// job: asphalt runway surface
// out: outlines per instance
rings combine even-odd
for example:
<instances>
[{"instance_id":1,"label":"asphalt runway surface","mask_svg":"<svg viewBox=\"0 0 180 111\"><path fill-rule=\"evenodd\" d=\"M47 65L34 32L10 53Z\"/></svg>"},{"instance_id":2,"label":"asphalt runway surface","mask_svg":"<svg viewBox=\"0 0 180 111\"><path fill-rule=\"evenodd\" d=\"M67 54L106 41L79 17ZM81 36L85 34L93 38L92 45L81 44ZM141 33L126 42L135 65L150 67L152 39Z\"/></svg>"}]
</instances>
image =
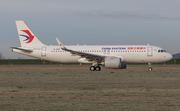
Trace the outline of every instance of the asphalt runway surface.
<instances>
[{"instance_id":1,"label":"asphalt runway surface","mask_svg":"<svg viewBox=\"0 0 180 111\"><path fill-rule=\"evenodd\" d=\"M11 66L0 66L0 110L5 111L37 111L41 110L64 111L94 111L98 110L103 111L130 111L134 110L139 111L180 111L180 65L152 65L154 71L148 71L148 65L128 65L128 69L107 69L103 67L101 71L89 71L89 65L22 65L13 65Z\"/></svg>"}]
</instances>

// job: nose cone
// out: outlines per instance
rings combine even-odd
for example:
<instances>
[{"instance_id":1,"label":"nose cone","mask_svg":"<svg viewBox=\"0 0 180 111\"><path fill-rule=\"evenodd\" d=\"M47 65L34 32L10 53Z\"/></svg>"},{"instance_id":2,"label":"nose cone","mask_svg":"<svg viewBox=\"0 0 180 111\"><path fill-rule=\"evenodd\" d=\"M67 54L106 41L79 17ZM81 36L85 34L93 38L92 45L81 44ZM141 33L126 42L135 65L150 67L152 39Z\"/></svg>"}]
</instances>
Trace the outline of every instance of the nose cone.
<instances>
[{"instance_id":1,"label":"nose cone","mask_svg":"<svg viewBox=\"0 0 180 111\"><path fill-rule=\"evenodd\" d=\"M166 56L167 61L171 60L173 57L172 55L168 53Z\"/></svg>"}]
</instances>

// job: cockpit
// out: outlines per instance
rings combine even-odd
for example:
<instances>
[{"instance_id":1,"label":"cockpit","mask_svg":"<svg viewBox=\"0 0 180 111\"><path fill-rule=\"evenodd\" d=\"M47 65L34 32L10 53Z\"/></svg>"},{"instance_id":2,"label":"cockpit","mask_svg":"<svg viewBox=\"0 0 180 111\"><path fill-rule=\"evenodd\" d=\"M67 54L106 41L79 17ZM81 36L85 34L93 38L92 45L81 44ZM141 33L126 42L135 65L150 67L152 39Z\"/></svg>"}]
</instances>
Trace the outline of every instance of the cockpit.
<instances>
[{"instance_id":1,"label":"cockpit","mask_svg":"<svg viewBox=\"0 0 180 111\"><path fill-rule=\"evenodd\" d=\"M158 53L167 52L164 50L158 50Z\"/></svg>"}]
</instances>

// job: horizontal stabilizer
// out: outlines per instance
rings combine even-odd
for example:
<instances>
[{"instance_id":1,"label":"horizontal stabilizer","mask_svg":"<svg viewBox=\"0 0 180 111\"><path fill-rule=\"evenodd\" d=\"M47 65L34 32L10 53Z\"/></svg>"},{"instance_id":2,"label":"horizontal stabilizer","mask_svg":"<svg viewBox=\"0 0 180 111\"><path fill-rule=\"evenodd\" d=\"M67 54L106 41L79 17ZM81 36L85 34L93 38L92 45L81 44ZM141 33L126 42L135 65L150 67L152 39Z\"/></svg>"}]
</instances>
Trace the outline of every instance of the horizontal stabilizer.
<instances>
[{"instance_id":1,"label":"horizontal stabilizer","mask_svg":"<svg viewBox=\"0 0 180 111\"><path fill-rule=\"evenodd\" d=\"M26 52L33 52L33 50L32 49L28 49L17 47L11 47L9 48L20 50Z\"/></svg>"}]
</instances>

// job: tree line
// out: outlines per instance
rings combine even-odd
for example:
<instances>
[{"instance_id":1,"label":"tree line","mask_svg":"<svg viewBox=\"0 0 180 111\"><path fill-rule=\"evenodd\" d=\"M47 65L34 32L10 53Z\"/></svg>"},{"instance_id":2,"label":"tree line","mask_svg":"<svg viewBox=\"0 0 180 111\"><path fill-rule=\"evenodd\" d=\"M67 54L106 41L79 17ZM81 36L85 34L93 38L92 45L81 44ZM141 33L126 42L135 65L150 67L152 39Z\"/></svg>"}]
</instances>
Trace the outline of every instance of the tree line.
<instances>
[{"instance_id":1,"label":"tree line","mask_svg":"<svg viewBox=\"0 0 180 111\"><path fill-rule=\"evenodd\" d=\"M0 53L0 59L5 59L5 58L1 52Z\"/></svg>"}]
</instances>

